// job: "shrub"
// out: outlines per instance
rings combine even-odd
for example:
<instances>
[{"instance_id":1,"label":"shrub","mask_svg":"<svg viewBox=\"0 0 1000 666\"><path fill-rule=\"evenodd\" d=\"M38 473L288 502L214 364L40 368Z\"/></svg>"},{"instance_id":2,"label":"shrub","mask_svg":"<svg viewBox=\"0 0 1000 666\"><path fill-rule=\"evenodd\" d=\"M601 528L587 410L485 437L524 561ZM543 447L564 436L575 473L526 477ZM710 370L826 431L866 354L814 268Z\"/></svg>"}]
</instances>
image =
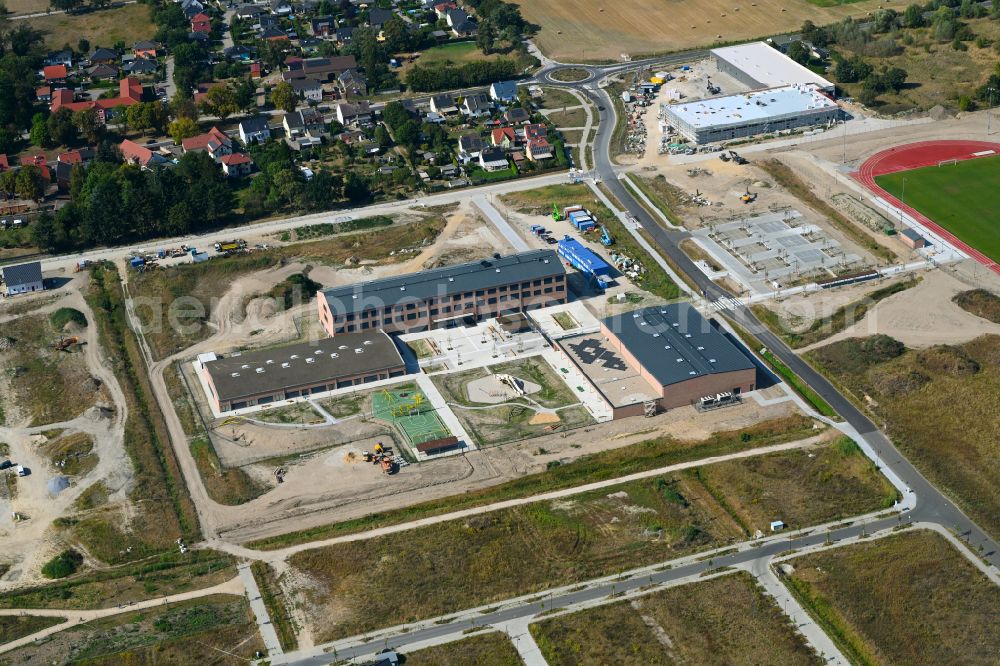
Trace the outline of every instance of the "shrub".
<instances>
[{"instance_id":1,"label":"shrub","mask_svg":"<svg viewBox=\"0 0 1000 666\"><path fill-rule=\"evenodd\" d=\"M64 551L45 564L42 568L42 574L46 577L51 579L68 577L77 571L83 560L83 556L72 548Z\"/></svg>"},{"instance_id":2,"label":"shrub","mask_svg":"<svg viewBox=\"0 0 1000 666\"><path fill-rule=\"evenodd\" d=\"M72 308L61 308L50 314L50 321L53 327L57 330L62 330L68 323L72 322L81 327L86 327L88 324L86 317L82 312Z\"/></svg>"}]
</instances>

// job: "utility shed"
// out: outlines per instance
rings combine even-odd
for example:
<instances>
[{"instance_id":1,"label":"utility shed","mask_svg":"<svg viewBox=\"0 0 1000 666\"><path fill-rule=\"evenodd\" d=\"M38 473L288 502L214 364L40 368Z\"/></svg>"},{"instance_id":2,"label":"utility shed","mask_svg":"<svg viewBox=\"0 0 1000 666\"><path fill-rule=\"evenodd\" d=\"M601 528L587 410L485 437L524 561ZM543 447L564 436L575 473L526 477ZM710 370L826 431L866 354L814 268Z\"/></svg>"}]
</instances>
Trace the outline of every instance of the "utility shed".
<instances>
[{"instance_id":1,"label":"utility shed","mask_svg":"<svg viewBox=\"0 0 1000 666\"><path fill-rule=\"evenodd\" d=\"M4 293L8 296L24 293L42 291L44 287L41 267L41 263L36 261L28 263L2 267L2 274L4 285Z\"/></svg>"},{"instance_id":2,"label":"utility shed","mask_svg":"<svg viewBox=\"0 0 1000 666\"><path fill-rule=\"evenodd\" d=\"M358 334L347 334L331 339L220 357L213 354L199 356L196 366L206 385L210 399L219 413L367 383L404 375L405 365L393 341L383 331L373 330Z\"/></svg>"}]
</instances>

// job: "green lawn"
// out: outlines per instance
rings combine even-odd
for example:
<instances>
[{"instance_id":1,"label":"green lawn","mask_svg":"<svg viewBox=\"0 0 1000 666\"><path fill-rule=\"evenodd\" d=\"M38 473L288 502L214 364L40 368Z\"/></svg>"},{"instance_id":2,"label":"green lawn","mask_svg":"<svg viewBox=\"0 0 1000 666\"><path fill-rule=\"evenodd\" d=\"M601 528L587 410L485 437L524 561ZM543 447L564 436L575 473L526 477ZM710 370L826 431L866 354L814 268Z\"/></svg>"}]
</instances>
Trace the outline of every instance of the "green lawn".
<instances>
[{"instance_id":1,"label":"green lawn","mask_svg":"<svg viewBox=\"0 0 1000 666\"><path fill-rule=\"evenodd\" d=\"M878 185L995 261L1000 261L1000 233L996 232L1000 224L1000 211L995 204L995 195L1000 185L1000 156L962 161L952 165L927 167L880 176L875 179Z\"/></svg>"}]
</instances>

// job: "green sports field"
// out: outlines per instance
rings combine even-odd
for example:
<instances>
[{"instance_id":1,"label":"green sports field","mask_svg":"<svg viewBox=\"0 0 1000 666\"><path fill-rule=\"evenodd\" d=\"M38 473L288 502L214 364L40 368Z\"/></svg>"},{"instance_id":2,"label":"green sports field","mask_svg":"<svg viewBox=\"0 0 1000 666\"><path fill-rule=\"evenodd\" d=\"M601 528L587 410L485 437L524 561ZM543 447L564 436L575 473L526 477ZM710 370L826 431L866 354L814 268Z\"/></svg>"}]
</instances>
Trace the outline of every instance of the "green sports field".
<instances>
[{"instance_id":1,"label":"green sports field","mask_svg":"<svg viewBox=\"0 0 1000 666\"><path fill-rule=\"evenodd\" d=\"M384 390L373 393L373 417L395 423L403 432L412 445L447 437L451 434L421 391L414 390Z\"/></svg>"},{"instance_id":2,"label":"green sports field","mask_svg":"<svg viewBox=\"0 0 1000 666\"><path fill-rule=\"evenodd\" d=\"M1000 193L1000 156L961 161L955 164L927 167L877 176L875 180L879 186L993 260L1000 262L1000 208L997 204Z\"/></svg>"}]
</instances>

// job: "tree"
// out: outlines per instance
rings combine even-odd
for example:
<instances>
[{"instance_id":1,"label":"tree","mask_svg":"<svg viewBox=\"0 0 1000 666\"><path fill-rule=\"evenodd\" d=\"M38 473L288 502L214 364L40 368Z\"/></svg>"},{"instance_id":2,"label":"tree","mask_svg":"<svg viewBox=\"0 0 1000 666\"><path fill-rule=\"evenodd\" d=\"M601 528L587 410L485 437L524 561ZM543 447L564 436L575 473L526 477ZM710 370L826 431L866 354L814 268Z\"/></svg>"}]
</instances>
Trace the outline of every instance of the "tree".
<instances>
[{"instance_id":1,"label":"tree","mask_svg":"<svg viewBox=\"0 0 1000 666\"><path fill-rule=\"evenodd\" d=\"M32 118L32 122L30 132L30 137L32 144L41 148L47 148L52 146L51 140L45 115L42 113L36 113Z\"/></svg>"},{"instance_id":2,"label":"tree","mask_svg":"<svg viewBox=\"0 0 1000 666\"><path fill-rule=\"evenodd\" d=\"M180 145L183 139L195 136L200 132L199 126L194 120L185 117L181 117L170 123L168 130L170 135L176 144Z\"/></svg>"},{"instance_id":3,"label":"tree","mask_svg":"<svg viewBox=\"0 0 1000 666\"><path fill-rule=\"evenodd\" d=\"M73 121L77 128L80 135L89 143L97 143L103 134L104 128L98 117L96 109L82 109L73 114Z\"/></svg>"},{"instance_id":4,"label":"tree","mask_svg":"<svg viewBox=\"0 0 1000 666\"><path fill-rule=\"evenodd\" d=\"M234 89L227 85L215 85L207 91L205 100L202 104L203 109L223 120L229 116L239 111L238 103L237 105Z\"/></svg>"},{"instance_id":5,"label":"tree","mask_svg":"<svg viewBox=\"0 0 1000 666\"><path fill-rule=\"evenodd\" d=\"M42 573L47 579L64 578L76 572L79 567L83 562L83 556L75 550L70 549L64 551L48 562L42 568Z\"/></svg>"},{"instance_id":6,"label":"tree","mask_svg":"<svg viewBox=\"0 0 1000 666\"><path fill-rule=\"evenodd\" d=\"M920 5L913 4L908 6L904 12L902 23L905 28L918 28L924 26L923 9Z\"/></svg>"},{"instance_id":7,"label":"tree","mask_svg":"<svg viewBox=\"0 0 1000 666\"><path fill-rule=\"evenodd\" d=\"M353 204L359 204L367 201L371 198L371 193L368 185L363 178L353 171L348 171L344 181L344 197Z\"/></svg>"},{"instance_id":8,"label":"tree","mask_svg":"<svg viewBox=\"0 0 1000 666\"><path fill-rule=\"evenodd\" d=\"M178 90L175 94L170 103L170 111L175 118L186 118L197 121L199 115L197 107L190 95Z\"/></svg>"},{"instance_id":9,"label":"tree","mask_svg":"<svg viewBox=\"0 0 1000 666\"><path fill-rule=\"evenodd\" d=\"M878 93L875 87L867 82L862 88L858 96L859 101L866 106L872 106L876 102Z\"/></svg>"},{"instance_id":10,"label":"tree","mask_svg":"<svg viewBox=\"0 0 1000 666\"><path fill-rule=\"evenodd\" d=\"M895 93L899 92L905 84L908 76L907 72L903 69L898 67L894 67L885 71L881 76L882 83L886 89Z\"/></svg>"},{"instance_id":11,"label":"tree","mask_svg":"<svg viewBox=\"0 0 1000 666\"><path fill-rule=\"evenodd\" d=\"M866 78L872 73L872 67L859 56L852 57L854 58L841 60L836 64L835 73L838 81L844 83L856 83Z\"/></svg>"},{"instance_id":12,"label":"tree","mask_svg":"<svg viewBox=\"0 0 1000 666\"><path fill-rule=\"evenodd\" d=\"M293 88L289 83L282 81L275 86L271 92L271 101L274 107L289 113L295 111L298 102L298 98Z\"/></svg>"},{"instance_id":13,"label":"tree","mask_svg":"<svg viewBox=\"0 0 1000 666\"><path fill-rule=\"evenodd\" d=\"M7 154L15 152L18 139L18 137L8 129L0 126L0 152Z\"/></svg>"},{"instance_id":14,"label":"tree","mask_svg":"<svg viewBox=\"0 0 1000 666\"><path fill-rule=\"evenodd\" d=\"M82 4L82 0L49 0L49 5L51 9L62 11L68 11L77 8Z\"/></svg>"},{"instance_id":15,"label":"tree","mask_svg":"<svg viewBox=\"0 0 1000 666\"><path fill-rule=\"evenodd\" d=\"M392 145L392 141L388 132L384 126L380 124L375 128L374 137L375 141L380 149L384 150Z\"/></svg>"},{"instance_id":16,"label":"tree","mask_svg":"<svg viewBox=\"0 0 1000 666\"><path fill-rule=\"evenodd\" d=\"M896 27L898 23L898 14L894 9L888 8L880 9L875 12L873 21L875 33L883 33L888 32Z\"/></svg>"},{"instance_id":17,"label":"tree","mask_svg":"<svg viewBox=\"0 0 1000 666\"><path fill-rule=\"evenodd\" d=\"M78 131L74 121L74 114L69 108L61 107L49 116L46 122L48 133L54 145L70 145L76 142L78 138Z\"/></svg>"},{"instance_id":18,"label":"tree","mask_svg":"<svg viewBox=\"0 0 1000 666\"><path fill-rule=\"evenodd\" d=\"M40 201L44 198L45 190L48 184L45 179L42 172L36 165L23 166L17 173L15 184L15 192L19 198Z\"/></svg>"},{"instance_id":19,"label":"tree","mask_svg":"<svg viewBox=\"0 0 1000 666\"><path fill-rule=\"evenodd\" d=\"M248 77L244 77L231 82L235 103L239 109L244 112L249 112L256 109L256 86L252 80Z\"/></svg>"},{"instance_id":20,"label":"tree","mask_svg":"<svg viewBox=\"0 0 1000 666\"><path fill-rule=\"evenodd\" d=\"M83 54L88 54L90 51L90 43L88 39L84 38L80 38L78 42L77 49L78 53Z\"/></svg>"},{"instance_id":21,"label":"tree","mask_svg":"<svg viewBox=\"0 0 1000 666\"><path fill-rule=\"evenodd\" d=\"M399 127L405 122L412 118L401 102L394 101L387 103L383 110L383 120L390 128L395 129Z\"/></svg>"},{"instance_id":22,"label":"tree","mask_svg":"<svg viewBox=\"0 0 1000 666\"><path fill-rule=\"evenodd\" d=\"M491 22L485 20L479 27L476 38L476 43L479 49L485 54L489 54L494 50L497 33L495 28Z\"/></svg>"},{"instance_id":23,"label":"tree","mask_svg":"<svg viewBox=\"0 0 1000 666\"><path fill-rule=\"evenodd\" d=\"M801 64L804 64L808 62L810 57L809 52L802 43L801 41L795 41L790 43L786 54L789 58Z\"/></svg>"},{"instance_id":24,"label":"tree","mask_svg":"<svg viewBox=\"0 0 1000 666\"><path fill-rule=\"evenodd\" d=\"M383 26L382 33L385 49L390 53L396 53L405 52L411 50L411 42L410 33L405 22L399 16L394 14Z\"/></svg>"}]
</instances>

